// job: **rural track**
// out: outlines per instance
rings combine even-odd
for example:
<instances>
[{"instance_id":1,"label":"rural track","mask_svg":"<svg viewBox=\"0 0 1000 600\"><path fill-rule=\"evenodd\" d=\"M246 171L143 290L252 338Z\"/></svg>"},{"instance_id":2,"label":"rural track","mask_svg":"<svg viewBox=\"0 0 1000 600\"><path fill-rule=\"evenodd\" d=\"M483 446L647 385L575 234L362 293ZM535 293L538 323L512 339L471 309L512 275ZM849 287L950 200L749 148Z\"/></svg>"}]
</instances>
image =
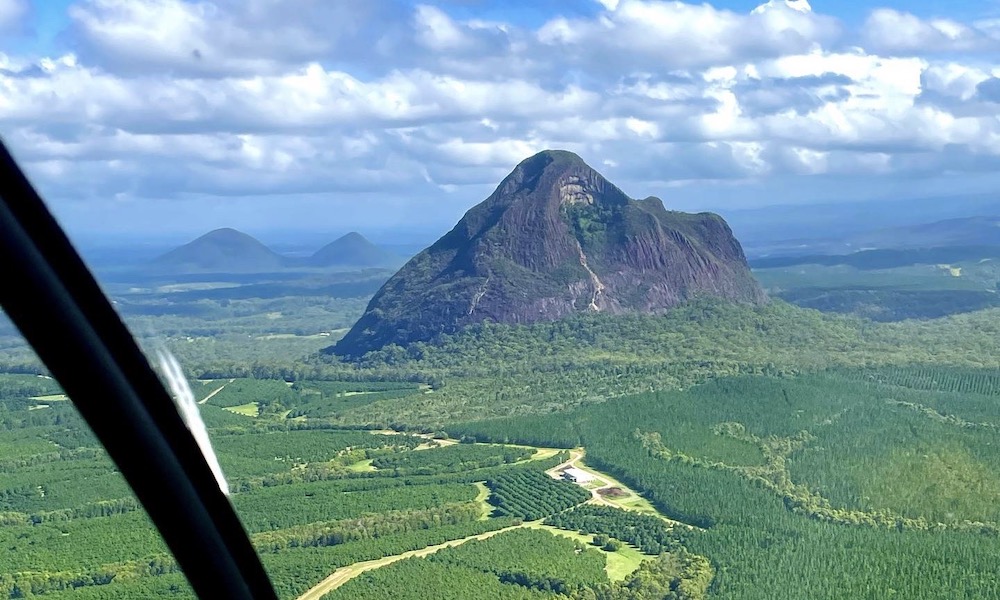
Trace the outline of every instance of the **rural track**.
<instances>
[{"instance_id":1,"label":"rural track","mask_svg":"<svg viewBox=\"0 0 1000 600\"><path fill-rule=\"evenodd\" d=\"M227 383L216 389L206 396L205 398L198 402L199 406L205 404L213 397L223 390L229 383L233 383L235 379L230 379Z\"/></svg>"},{"instance_id":2,"label":"rural track","mask_svg":"<svg viewBox=\"0 0 1000 600\"><path fill-rule=\"evenodd\" d=\"M595 481L601 484L597 487L589 490L592 497L587 503L607 506L624 510L636 510L632 507L615 502L601 495L600 490L612 487L617 487L632 496L643 497L621 482L613 478L591 468L586 468L587 472L594 476ZM570 458L566 461L546 471L548 475L556 479L560 478L559 472L570 467L582 468L580 464L585 455L585 451L582 447L571 451ZM656 515L674 527L684 527L691 530L702 530L701 528L669 518L657 511Z\"/></svg>"},{"instance_id":3,"label":"rural track","mask_svg":"<svg viewBox=\"0 0 1000 600\"><path fill-rule=\"evenodd\" d=\"M319 600L325 595L365 572L382 567L407 558L425 556L446 548L458 546L472 540L484 540L504 532L519 528L525 527L528 523L524 523L501 529L465 537L421 549L415 550L392 556L357 563L337 569L334 573L300 596L297 600Z\"/></svg>"},{"instance_id":4,"label":"rural track","mask_svg":"<svg viewBox=\"0 0 1000 600\"><path fill-rule=\"evenodd\" d=\"M497 530L465 537L405 553L357 563L336 569L331 575L300 596L296 600L319 600L325 595L365 572L382 567L407 558L429 555L439 550L460 545L468 541L487 539L503 532L530 526L537 521L524 523ZM641 496L620 482L590 468L586 469L602 484L599 488L590 490L592 498L586 502L627 510L635 510L627 506L620 505L600 495L597 490L609 487L618 487L632 495ZM569 459L544 472L554 479L560 479L559 472L566 468L575 466L579 468L579 462L585 457L585 450L581 448L571 450ZM663 519L673 525L695 529L695 527L658 515ZM380 431L374 433L389 434L398 432Z\"/></svg>"},{"instance_id":5,"label":"rural track","mask_svg":"<svg viewBox=\"0 0 1000 600\"><path fill-rule=\"evenodd\" d=\"M605 498L599 494L599 490L609 487L618 486L627 489L619 483L604 477L591 470L587 470L593 475L595 480L601 484L598 488L590 489L591 497L590 503L619 508L623 508ZM546 474L555 479L560 479L559 472L570 467L580 468L578 463L582 460L584 453L583 449L570 450L570 458L566 461L546 471Z\"/></svg>"},{"instance_id":6,"label":"rural track","mask_svg":"<svg viewBox=\"0 0 1000 600\"><path fill-rule=\"evenodd\" d=\"M583 456L583 451L579 449L570 450L570 458L562 463L545 471L546 474L555 479L560 479L558 472L575 465Z\"/></svg>"}]
</instances>

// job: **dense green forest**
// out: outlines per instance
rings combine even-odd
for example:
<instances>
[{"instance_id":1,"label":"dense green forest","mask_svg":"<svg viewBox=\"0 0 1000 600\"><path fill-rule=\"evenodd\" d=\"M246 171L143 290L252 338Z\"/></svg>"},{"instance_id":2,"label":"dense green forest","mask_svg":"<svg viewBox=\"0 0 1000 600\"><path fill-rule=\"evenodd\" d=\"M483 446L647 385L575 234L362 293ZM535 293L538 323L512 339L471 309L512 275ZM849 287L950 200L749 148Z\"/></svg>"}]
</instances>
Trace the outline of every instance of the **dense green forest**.
<instances>
[{"instance_id":1,"label":"dense green forest","mask_svg":"<svg viewBox=\"0 0 1000 600\"><path fill-rule=\"evenodd\" d=\"M1000 558L1000 458L995 445L1000 422L997 308L927 320L884 322L808 310L779 301L757 308L703 300L654 316L587 315L532 326L481 325L428 344L388 348L350 363L320 353L364 306L361 298L298 314L296 299L243 298L211 288L156 292L133 298L145 308L128 316L154 332L143 341L169 347L198 379L192 385L241 517L282 598L295 598L341 568L470 539L458 546L358 574L329 597L387 598L434 597L598 600L1000 597L994 572ZM91 599L192 596L181 573L120 475L59 389L7 326L0 331L0 508L0 597ZM603 505L591 491L545 474L571 457L563 448L642 495L654 508ZM915 287L913 293L972 294L970 279L989 273L965 267L947 291ZM893 277L919 279L941 274L899 268ZM625 573L609 578L611 560Z\"/></svg>"},{"instance_id":2,"label":"dense green forest","mask_svg":"<svg viewBox=\"0 0 1000 600\"><path fill-rule=\"evenodd\" d=\"M607 543L610 538L633 545L646 554L655 556L664 553L674 552L682 547L680 531L675 532L673 527L657 516L622 510L607 506L581 505L571 509L556 513L545 520L546 524L562 529L603 536L601 540Z\"/></svg>"},{"instance_id":3,"label":"dense green forest","mask_svg":"<svg viewBox=\"0 0 1000 600\"><path fill-rule=\"evenodd\" d=\"M370 393L413 388L404 383L315 382L298 387L271 380L235 379L196 382L193 386L229 484L233 503L283 598L294 598L338 568L518 525L518 519L492 514L483 494L484 483L507 473L540 473L566 459L563 453L502 445L455 444L403 434L337 429L329 422L284 417L276 407L296 406L318 394ZM2 425L0 471L0 541L8 550L0 561L0 597L121 598L158 594L192 597L174 561L113 464L53 380L33 375L0 375ZM254 418L235 414L229 409L248 403L275 407Z\"/></svg>"},{"instance_id":4,"label":"dense green forest","mask_svg":"<svg viewBox=\"0 0 1000 600\"><path fill-rule=\"evenodd\" d=\"M997 494L1000 465L994 442L1000 406L992 403L992 414L984 414L985 403L972 401L976 409L965 418L947 416L933 407L959 407L968 394L912 389L881 380L926 382L927 375L947 388L962 387L959 376L981 381L992 374L942 368L933 376L923 367L906 374L890 369L882 379L875 371L784 377L743 377L722 379L681 392L651 393L544 417L512 418L449 427L454 435L472 435L484 440L587 447L587 459L649 497L666 515L703 528L680 536L685 549L708 558L717 572L710 591L717 598L803 598L888 597L895 594L908 598L994 597L1000 592L989 564L1000 560ZM757 449L755 453L726 447L729 440ZM576 527L572 512L553 519Z\"/></svg>"},{"instance_id":5,"label":"dense green forest","mask_svg":"<svg viewBox=\"0 0 1000 600\"><path fill-rule=\"evenodd\" d=\"M902 365L996 367L995 339L1000 333L1000 311L988 310L931 321L876 323L856 317L828 315L778 302L761 307L747 307L706 300L687 305L657 316L584 315L556 322L522 326L485 324L442 339L439 344L415 344L406 349L394 347L370 354L358 364L342 364L328 357L325 363L303 368L305 374L333 377L405 378L416 377L437 384L434 393L406 399L378 401L352 409L338 420L345 423L373 423L382 426L437 427L446 422L533 413L547 413L650 390L684 388L714 377L737 375L788 375L839 367L877 367Z\"/></svg>"}]
</instances>

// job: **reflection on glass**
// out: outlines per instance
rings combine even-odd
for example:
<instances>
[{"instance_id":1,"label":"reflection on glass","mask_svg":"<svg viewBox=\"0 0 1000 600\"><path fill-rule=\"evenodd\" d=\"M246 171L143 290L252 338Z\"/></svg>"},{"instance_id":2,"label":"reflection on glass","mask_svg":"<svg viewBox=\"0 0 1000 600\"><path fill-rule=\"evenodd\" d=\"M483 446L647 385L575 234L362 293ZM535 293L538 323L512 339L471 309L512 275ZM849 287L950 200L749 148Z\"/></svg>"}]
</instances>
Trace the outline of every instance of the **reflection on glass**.
<instances>
[{"instance_id":1,"label":"reflection on glass","mask_svg":"<svg viewBox=\"0 0 1000 600\"><path fill-rule=\"evenodd\" d=\"M184 576L124 479L70 401L46 371L5 315L0 314L0 525L0 597L96 598L193 597Z\"/></svg>"}]
</instances>

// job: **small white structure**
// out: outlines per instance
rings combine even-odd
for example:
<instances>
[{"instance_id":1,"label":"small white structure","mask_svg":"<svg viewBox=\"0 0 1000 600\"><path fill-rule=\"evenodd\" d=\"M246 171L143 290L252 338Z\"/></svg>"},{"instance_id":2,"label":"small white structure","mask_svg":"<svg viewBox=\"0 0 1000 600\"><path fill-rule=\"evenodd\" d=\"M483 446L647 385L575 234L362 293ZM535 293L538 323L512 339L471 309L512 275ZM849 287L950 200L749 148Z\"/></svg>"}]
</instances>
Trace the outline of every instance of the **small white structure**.
<instances>
[{"instance_id":1,"label":"small white structure","mask_svg":"<svg viewBox=\"0 0 1000 600\"><path fill-rule=\"evenodd\" d=\"M573 467L568 467L563 472L563 478L569 481L580 484L586 483L594 481L595 477L591 474L583 470Z\"/></svg>"}]
</instances>

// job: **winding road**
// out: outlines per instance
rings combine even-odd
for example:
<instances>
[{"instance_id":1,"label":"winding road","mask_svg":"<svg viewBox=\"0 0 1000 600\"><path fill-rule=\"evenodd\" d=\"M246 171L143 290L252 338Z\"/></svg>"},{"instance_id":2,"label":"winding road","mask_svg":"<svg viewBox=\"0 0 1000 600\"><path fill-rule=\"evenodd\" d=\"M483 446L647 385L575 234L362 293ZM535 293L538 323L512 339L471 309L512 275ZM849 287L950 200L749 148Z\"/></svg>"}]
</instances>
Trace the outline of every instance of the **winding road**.
<instances>
[{"instance_id":1,"label":"winding road","mask_svg":"<svg viewBox=\"0 0 1000 600\"><path fill-rule=\"evenodd\" d=\"M522 527L536 525L542 521L536 521L462 538L392 556L357 563L336 569L332 574L297 599L300 600L318 600L364 572L379 568L410 557L426 556L442 549L460 545L468 541L487 539L503 532ZM560 464L545 471L547 475L555 479L562 479L562 471L567 468L574 467L584 470L591 474L599 485L589 490L592 496L588 503L635 511L640 509L625 503L630 500L643 499L640 495L612 477L587 467L581 462L585 456L585 450L581 448L571 449L569 459ZM694 527L668 518L660 514L651 507L643 512L654 514L672 525L694 529ZM619 488L625 494L619 498L612 499L603 496L598 492L611 487ZM387 430L373 433L388 434Z\"/></svg>"}]
</instances>

